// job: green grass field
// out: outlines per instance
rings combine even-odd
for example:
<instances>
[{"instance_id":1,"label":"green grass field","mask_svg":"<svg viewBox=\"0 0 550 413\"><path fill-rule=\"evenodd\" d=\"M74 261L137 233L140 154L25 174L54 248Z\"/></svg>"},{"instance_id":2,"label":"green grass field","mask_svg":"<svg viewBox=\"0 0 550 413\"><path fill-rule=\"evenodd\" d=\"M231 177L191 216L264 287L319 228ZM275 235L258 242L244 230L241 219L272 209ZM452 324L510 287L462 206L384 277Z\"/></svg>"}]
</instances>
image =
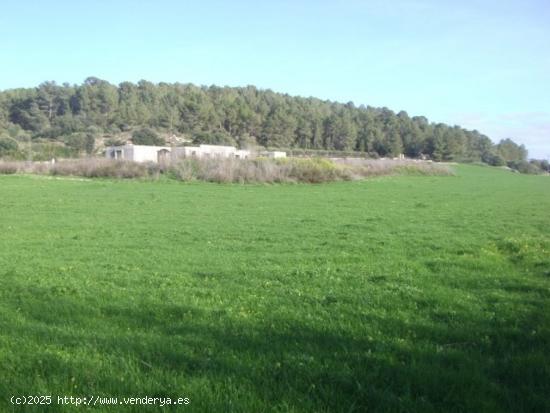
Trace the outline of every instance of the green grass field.
<instances>
[{"instance_id":1,"label":"green grass field","mask_svg":"<svg viewBox=\"0 0 550 413\"><path fill-rule=\"evenodd\" d=\"M550 412L550 177L513 174L498 169L457 165L455 177L404 176L317 185L228 185L197 183L60 179L32 176L0 176L0 412L156 412L162 409L150 406L57 406L57 395L128 397L189 397L190 405L166 408L170 411L209 412ZM9 402L12 395L53 395L51 406L14 406Z\"/></svg>"}]
</instances>

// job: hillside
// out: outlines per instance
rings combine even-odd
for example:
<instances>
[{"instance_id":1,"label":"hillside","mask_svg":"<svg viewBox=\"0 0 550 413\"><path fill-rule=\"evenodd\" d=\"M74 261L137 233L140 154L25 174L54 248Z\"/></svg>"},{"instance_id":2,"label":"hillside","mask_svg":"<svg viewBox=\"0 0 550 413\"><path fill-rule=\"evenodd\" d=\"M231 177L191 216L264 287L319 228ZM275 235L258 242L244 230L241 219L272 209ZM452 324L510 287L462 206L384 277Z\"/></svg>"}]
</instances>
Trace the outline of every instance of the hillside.
<instances>
[{"instance_id":1,"label":"hillside","mask_svg":"<svg viewBox=\"0 0 550 413\"><path fill-rule=\"evenodd\" d=\"M258 145L268 147L317 149L343 151L359 151L375 156L395 156L402 153L413 158L422 156L437 160L482 161L498 165L513 161L525 161L527 154L524 147L508 140L503 148L493 144L489 138L477 131L470 131L458 126L431 123L423 116L410 116L404 111L396 113L387 108L357 107L352 102L344 104L311 98L295 97L249 86L240 88L160 83L141 81L136 84L124 82L117 86L91 76L81 85L58 85L53 82L46 82L35 88L0 91L0 156L22 159L31 156L35 159L78 156L86 152L90 154L100 151L105 140L126 140L135 131L145 127L153 130L161 140L174 134L193 142L237 145L243 147ZM32 140L32 154L27 153Z\"/></svg>"}]
</instances>

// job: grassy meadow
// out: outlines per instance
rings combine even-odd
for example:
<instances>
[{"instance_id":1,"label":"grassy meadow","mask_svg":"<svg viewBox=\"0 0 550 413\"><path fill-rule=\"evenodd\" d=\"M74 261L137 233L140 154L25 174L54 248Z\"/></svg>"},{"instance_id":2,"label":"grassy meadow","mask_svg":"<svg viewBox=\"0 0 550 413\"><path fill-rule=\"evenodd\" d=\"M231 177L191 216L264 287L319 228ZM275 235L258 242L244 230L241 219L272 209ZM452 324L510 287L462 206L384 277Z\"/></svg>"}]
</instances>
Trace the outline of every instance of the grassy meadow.
<instances>
[{"instance_id":1,"label":"grassy meadow","mask_svg":"<svg viewBox=\"0 0 550 413\"><path fill-rule=\"evenodd\" d=\"M230 412L550 412L550 177L527 176L487 167L455 165L456 176L404 176L322 184L247 185L158 181L85 179L14 175L0 177L0 412L156 412L162 409L150 406L13 406L9 400L12 395L53 395L132 397L189 397L190 405L168 408L164 411Z\"/></svg>"}]
</instances>

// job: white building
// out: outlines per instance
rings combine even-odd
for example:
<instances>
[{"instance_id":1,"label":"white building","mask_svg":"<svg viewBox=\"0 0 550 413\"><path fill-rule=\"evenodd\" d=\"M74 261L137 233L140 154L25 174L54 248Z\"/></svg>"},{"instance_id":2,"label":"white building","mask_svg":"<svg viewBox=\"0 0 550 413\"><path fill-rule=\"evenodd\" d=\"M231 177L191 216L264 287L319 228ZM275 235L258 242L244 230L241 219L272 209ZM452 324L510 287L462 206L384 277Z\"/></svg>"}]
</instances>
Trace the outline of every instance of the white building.
<instances>
[{"instance_id":1,"label":"white building","mask_svg":"<svg viewBox=\"0 0 550 413\"><path fill-rule=\"evenodd\" d=\"M161 162L170 158L171 148L166 146L157 146L139 145L127 144L123 146L112 146L107 148L105 154L107 159L115 159L128 160L138 162Z\"/></svg>"},{"instance_id":2,"label":"white building","mask_svg":"<svg viewBox=\"0 0 550 413\"><path fill-rule=\"evenodd\" d=\"M159 146L139 145L127 144L123 146L112 146L107 148L105 154L106 158L113 159L119 159L140 162L162 162L181 157L214 158L249 158L251 154L249 150L240 150L230 146L208 145L201 145L197 147L186 146L180 147Z\"/></svg>"},{"instance_id":3,"label":"white building","mask_svg":"<svg viewBox=\"0 0 550 413\"><path fill-rule=\"evenodd\" d=\"M183 155L187 157L191 157L206 158L210 157L233 158L240 158L245 159L250 157L251 153L247 150L239 150L232 146L210 145L206 145L202 144L197 147L193 147L189 146L176 148L182 150Z\"/></svg>"},{"instance_id":4,"label":"white building","mask_svg":"<svg viewBox=\"0 0 550 413\"><path fill-rule=\"evenodd\" d=\"M261 153L262 155L267 157L270 158L285 158L287 157L287 153L283 151L266 151Z\"/></svg>"}]
</instances>

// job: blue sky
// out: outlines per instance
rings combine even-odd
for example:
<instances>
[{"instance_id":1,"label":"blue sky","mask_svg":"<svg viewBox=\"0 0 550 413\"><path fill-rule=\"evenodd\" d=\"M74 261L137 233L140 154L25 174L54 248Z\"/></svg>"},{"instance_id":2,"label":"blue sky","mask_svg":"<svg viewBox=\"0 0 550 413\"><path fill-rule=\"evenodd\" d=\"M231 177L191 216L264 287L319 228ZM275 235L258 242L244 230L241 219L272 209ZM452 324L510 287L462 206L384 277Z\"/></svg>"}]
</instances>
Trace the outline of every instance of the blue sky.
<instances>
[{"instance_id":1,"label":"blue sky","mask_svg":"<svg viewBox=\"0 0 550 413\"><path fill-rule=\"evenodd\" d=\"M423 115L432 120L479 130L495 140L510 137L526 145L531 157L550 158L550 2L546 0L492 1L380 0L304 1L218 1L214 0L190 1L161 0L19 1L0 0L0 89L35 86L46 80L80 84L87 76L96 76L112 82L147 80L236 86L250 84L290 94L386 107L396 111L405 110L411 115Z\"/></svg>"}]
</instances>

